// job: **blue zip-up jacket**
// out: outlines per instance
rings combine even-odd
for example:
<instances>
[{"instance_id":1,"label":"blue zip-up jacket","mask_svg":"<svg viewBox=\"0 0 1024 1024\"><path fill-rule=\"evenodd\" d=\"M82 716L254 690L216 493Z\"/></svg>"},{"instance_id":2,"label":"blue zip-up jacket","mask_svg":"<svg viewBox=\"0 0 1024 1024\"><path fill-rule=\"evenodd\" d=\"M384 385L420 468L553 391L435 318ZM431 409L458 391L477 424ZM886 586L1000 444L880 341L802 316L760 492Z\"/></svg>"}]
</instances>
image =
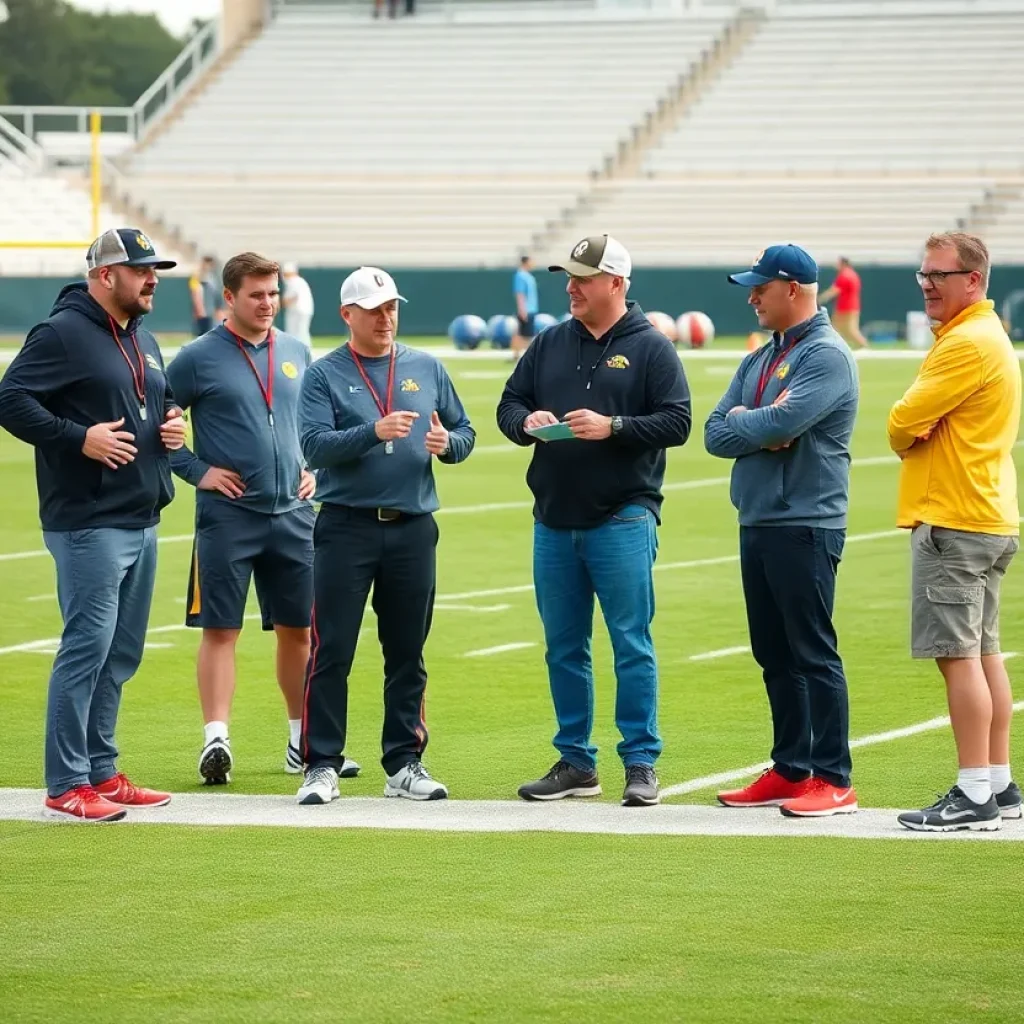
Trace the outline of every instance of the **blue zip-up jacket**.
<instances>
[{"instance_id":1,"label":"blue zip-up jacket","mask_svg":"<svg viewBox=\"0 0 1024 1024\"><path fill-rule=\"evenodd\" d=\"M197 502L226 502L270 514L280 514L309 503L297 498L303 461L298 435L298 406L302 380L311 360L308 348L289 334L274 330L274 370L271 418L261 387L235 336L222 324L182 348L166 370L179 406L190 411L194 450L185 447L171 454L171 466L175 474L196 487L210 467L233 470L244 480L245 493L235 500L217 491L197 490ZM269 343L265 340L257 345L242 341L265 387L268 381Z\"/></svg>"},{"instance_id":2,"label":"blue zip-up jacket","mask_svg":"<svg viewBox=\"0 0 1024 1024\"><path fill-rule=\"evenodd\" d=\"M175 403L165 376L162 356L155 338L141 326L142 318L135 318L122 330L89 294L85 282L76 282L61 289L49 317L33 328L0 382L0 426L34 447L41 522L44 531L71 531L95 528L146 529L159 523L160 512L174 497L169 460L158 429ZM114 422L124 417L123 429L132 433L138 453L133 461L114 470L82 454L87 429L97 423ZM130 336L134 334L145 363L146 419L142 417L131 371L113 336L115 328L124 350L134 362L137 357Z\"/></svg>"},{"instance_id":3,"label":"blue zip-up jacket","mask_svg":"<svg viewBox=\"0 0 1024 1024\"><path fill-rule=\"evenodd\" d=\"M375 423L381 416L346 343L311 365L302 384L300 423L302 450L310 467L319 470L316 498L325 503L366 508L393 508L413 515L434 512L439 506L433 474L433 460L424 443L434 410L449 433L449 453L439 459L451 465L467 459L475 443L475 434L447 371L434 356L396 343L392 411L407 410L419 413L409 437L395 440L391 455L375 433ZM360 357L364 370L381 400L385 403L390 357Z\"/></svg>"},{"instance_id":4,"label":"blue zip-up jacket","mask_svg":"<svg viewBox=\"0 0 1024 1024\"><path fill-rule=\"evenodd\" d=\"M849 490L850 446L859 400L859 382L855 363L845 342L836 334L826 313L818 313L743 359L727 391L705 424L705 447L712 456L735 459L731 479L731 501L738 510L740 526L802 525L837 529L846 528ZM760 376L777 360L778 364L767 382L759 404L754 401ZM729 412L736 406L745 406L747 411ZM774 404L784 390L787 394L782 402Z\"/></svg>"}]
</instances>

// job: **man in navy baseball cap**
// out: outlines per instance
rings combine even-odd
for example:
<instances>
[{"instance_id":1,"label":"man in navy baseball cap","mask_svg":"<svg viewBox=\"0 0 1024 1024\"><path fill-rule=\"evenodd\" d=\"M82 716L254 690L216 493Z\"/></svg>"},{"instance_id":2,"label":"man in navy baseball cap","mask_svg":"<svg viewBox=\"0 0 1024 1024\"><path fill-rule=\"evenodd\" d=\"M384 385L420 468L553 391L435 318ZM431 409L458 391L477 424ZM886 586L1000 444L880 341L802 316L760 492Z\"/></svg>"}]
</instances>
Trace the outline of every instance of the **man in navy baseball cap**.
<instances>
[{"instance_id":1,"label":"man in navy baseball cap","mask_svg":"<svg viewBox=\"0 0 1024 1024\"><path fill-rule=\"evenodd\" d=\"M176 267L176 261L164 259L156 254L153 244L144 232L136 228L107 229L90 245L86 258L87 269L91 272L109 266L152 267L157 270L167 270Z\"/></svg>"},{"instance_id":2,"label":"man in navy baseball cap","mask_svg":"<svg viewBox=\"0 0 1024 1024\"><path fill-rule=\"evenodd\" d=\"M793 244L777 244L763 250L756 258L749 271L729 275L728 280L732 283L747 287L754 287L766 284L774 280L792 281L804 285L815 284L818 280L818 269L815 260L802 248Z\"/></svg>"}]
</instances>

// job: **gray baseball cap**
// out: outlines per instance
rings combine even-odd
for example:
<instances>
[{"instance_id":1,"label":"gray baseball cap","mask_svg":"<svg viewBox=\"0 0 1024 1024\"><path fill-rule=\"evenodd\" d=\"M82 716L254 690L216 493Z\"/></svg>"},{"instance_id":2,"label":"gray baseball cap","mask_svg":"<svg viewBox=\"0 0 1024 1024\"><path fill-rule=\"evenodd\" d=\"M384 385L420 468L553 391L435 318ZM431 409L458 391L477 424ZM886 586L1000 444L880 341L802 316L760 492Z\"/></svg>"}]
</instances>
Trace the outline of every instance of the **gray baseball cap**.
<instances>
[{"instance_id":1,"label":"gray baseball cap","mask_svg":"<svg viewBox=\"0 0 1024 1024\"><path fill-rule=\"evenodd\" d=\"M561 264L549 266L549 271L563 271L575 277L593 277L602 273L629 278L632 270L631 258L625 247L610 235L605 234L587 237L574 246L568 259Z\"/></svg>"},{"instance_id":2,"label":"gray baseball cap","mask_svg":"<svg viewBox=\"0 0 1024 1024\"><path fill-rule=\"evenodd\" d=\"M146 266L161 270L171 269L178 265L175 261L162 259L155 253L154 246L144 232L135 228L120 228L106 230L90 245L86 257L87 270L91 271L103 267L120 265L131 266Z\"/></svg>"}]
</instances>

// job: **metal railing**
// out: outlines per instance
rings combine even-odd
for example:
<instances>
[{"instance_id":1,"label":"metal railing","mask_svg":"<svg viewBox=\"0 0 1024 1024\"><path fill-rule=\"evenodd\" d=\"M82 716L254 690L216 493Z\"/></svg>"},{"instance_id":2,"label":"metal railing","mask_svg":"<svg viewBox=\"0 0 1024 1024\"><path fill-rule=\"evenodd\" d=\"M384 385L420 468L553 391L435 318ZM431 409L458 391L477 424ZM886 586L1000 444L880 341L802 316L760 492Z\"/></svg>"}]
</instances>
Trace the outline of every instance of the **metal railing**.
<instances>
[{"instance_id":1,"label":"metal railing","mask_svg":"<svg viewBox=\"0 0 1024 1024\"><path fill-rule=\"evenodd\" d=\"M45 158L43 151L34 140L0 114L0 165L12 167L19 171L36 172L44 166Z\"/></svg>"},{"instance_id":2,"label":"metal railing","mask_svg":"<svg viewBox=\"0 0 1024 1024\"><path fill-rule=\"evenodd\" d=\"M212 20L195 33L175 59L131 107L40 106L0 105L0 119L35 145L33 141L40 132L89 132L91 115L95 112L101 114L103 131L125 133L139 141L165 115L179 96L190 87L220 52L220 21Z\"/></svg>"}]
</instances>

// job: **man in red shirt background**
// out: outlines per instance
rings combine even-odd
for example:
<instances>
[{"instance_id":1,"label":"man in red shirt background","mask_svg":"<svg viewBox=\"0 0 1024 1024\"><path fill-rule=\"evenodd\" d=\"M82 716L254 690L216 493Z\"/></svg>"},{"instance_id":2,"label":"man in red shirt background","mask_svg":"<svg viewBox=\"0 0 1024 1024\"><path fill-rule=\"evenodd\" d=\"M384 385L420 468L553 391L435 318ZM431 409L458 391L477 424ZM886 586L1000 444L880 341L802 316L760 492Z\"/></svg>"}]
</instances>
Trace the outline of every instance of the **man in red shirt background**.
<instances>
[{"instance_id":1,"label":"man in red shirt background","mask_svg":"<svg viewBox=\"0 0 1024 1024\"><path fill-rule=\"evenodd\" d=\"M860 277L845 257L839 257L837 265L837 274L832 285L819 297L819 302L822 306L838 296L832 322L835 328L848 344L865 349L869 343L860 330L859 324L861 303L860 304L861 284Z\"/></svg>"}]
</instances>

